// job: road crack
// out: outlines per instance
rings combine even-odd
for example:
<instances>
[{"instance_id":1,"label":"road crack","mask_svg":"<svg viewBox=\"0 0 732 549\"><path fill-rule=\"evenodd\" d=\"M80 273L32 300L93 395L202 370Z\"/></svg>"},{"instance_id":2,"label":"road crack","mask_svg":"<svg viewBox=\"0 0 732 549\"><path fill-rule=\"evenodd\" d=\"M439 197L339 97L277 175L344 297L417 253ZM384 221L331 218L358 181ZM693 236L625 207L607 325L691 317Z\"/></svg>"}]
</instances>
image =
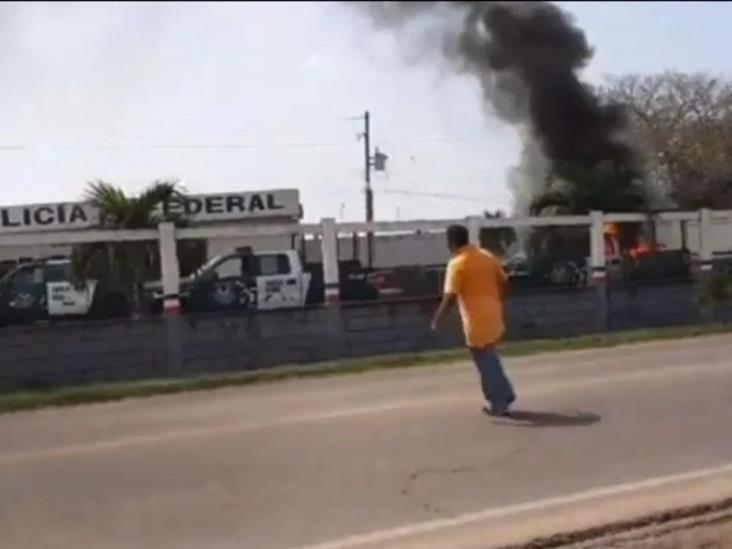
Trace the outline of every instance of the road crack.
<instances>
[{"instance_id":1,"label":"road crack","mask_svg":"<svg viewBox=\"0 0 732 549\"><path fill-rule=\"evenodd\" d=\"M416 482L426 476L452 476L474 472L476 468L467 466L462 466L451 468L424 468L413 471L408 477L401 491L401 495L410 499L425 511L436 515L443 514L444 510L437 505L428 501L422 501L415 496L413 489Z\"/></svg>"},{"instance_id":2,"label":"road crack","mask_svg":"<svg viewBox=\"0 0 732 549\"><path fill-rule=\"evenodd\" d=\"M434 515L445 515L447 511L431 499L421 498L415 493L418 482L426 477L443 476L453 477L473 473L479 470L490 469L500 469L501 465L514 459L526 450L527 444L524 440L502 453L485 462L475 466L464 465L453 467L429 467L419 468L410 473L404 483L400 493L402 497L408 498L423 510Z\"/></svg>"}]
</instances>

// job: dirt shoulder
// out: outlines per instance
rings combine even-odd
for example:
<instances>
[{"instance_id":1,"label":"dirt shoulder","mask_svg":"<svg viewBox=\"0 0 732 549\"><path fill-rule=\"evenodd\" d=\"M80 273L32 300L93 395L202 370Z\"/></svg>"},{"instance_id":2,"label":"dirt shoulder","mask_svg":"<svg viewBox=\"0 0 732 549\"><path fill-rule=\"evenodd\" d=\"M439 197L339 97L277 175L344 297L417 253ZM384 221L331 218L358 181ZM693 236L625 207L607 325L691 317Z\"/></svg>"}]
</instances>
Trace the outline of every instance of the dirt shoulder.
<instances>
[{"instance_id":1,"label":"dirt shoulder","mask_svg":"<svg viewBox=\"0 0 732 549\"><path fill-rule=\"evenodd\" d=\"M633 549L721 549L732 548L732 497L712 504L690 507L647 516L631 521L622 522L578 532L562 534L532 541L527 544L511 546L511 549L598 549L602 548Z\"/></svg>"}]
</instances>

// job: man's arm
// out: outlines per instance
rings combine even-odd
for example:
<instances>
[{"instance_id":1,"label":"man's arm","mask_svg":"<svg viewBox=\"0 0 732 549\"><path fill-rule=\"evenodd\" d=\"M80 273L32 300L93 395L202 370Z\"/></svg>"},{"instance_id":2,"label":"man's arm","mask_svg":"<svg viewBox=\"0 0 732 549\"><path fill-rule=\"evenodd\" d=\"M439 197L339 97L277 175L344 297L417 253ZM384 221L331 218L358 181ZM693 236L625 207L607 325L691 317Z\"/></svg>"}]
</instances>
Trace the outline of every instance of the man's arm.
<instances>
[{"instance_id":1,"label":"man's arm","mask_svg":"<svg viewBox=\"0 0 732 549\"><path fill-rule=\"evenodd\" d=\"M459 292L459 280L460 282L459 272L454 262L451 261L447 266L445 282L442 299L434 315L431 325L433 331L437 329L440 322L444 316L448 311L456 299Z\"/></svg>"},{"instance_id":2,"label":"man's arm","mask_svg":"<svg viewBox=\"0 0 732 549\"><path fill-rule=\"evenodd\" d=\"M496 260L497 274L498 281L499 295L501 300L505 300L507 292L508 292L509 280L508 276L500 262L501 261Z\"/></svg>"},{"instance_id":3,"label":"man's arm","mask_svg":"<svg viewBox=\"0 0 732 549\"><path fill-rule=\"evenodd\" d=\"M453 304L456 298L456 294L452 293L444 293L440 303L434 315L431 325L431 330L436 331L442 319L449 310Z\"/></svg>"}]
</instances>

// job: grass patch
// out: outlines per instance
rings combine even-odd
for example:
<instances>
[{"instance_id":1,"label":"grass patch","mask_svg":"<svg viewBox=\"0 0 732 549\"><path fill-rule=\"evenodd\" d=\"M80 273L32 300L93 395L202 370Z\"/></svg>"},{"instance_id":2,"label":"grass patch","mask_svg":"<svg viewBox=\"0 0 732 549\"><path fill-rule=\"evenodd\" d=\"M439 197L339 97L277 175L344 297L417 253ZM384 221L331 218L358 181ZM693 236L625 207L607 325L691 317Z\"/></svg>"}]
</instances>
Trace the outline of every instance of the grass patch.
<instances>
[{"instance_id":1,"label":"grass patch","mask_svg":"<svg viewBox=\"0 0 732 549\"><path fill-rule=\"evenodd\" d=\"M380 356L300 366L283 367L247 372L228 373L177 379L164 379L68 387L46 390L10 393L0 396L0 413L112 401L130 398L137 398L271 382L287 379L316 377L367 372L366 371L443 365L468 358L464 349ZM730 326L712 325L711 326L650 329L558 339L537 340L507 343L500 349L503 356L527 356L544 353L611 347L642 342L670 340L731 332Z\"/></svg>"}]
</instances>

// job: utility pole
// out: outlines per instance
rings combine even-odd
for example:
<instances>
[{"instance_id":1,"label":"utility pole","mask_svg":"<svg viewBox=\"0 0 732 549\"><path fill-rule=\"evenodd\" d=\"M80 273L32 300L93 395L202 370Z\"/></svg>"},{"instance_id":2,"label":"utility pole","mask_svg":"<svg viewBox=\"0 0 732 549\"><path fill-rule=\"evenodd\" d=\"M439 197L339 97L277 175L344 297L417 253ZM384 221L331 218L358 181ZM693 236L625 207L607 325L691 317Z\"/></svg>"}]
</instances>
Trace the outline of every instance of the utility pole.
<instances>
[{"instance_id":1,"label":"utility pole","mask_svg":"<svg viewBox=\"0 0 732 549\"><path fill-rule=\"evenodd\" d=\"M366 222L369 223L373 222L374 215L373 206L373 191L371 187L371 161L370 138L370 114L367 110L364 115L364 150L365 172L365 208ZM367 265L369 269L373 267L373 232L367 231Z\"/></svg>"},{"instance_id":2,"label":"utility pole","mask_svg":"<svg viewBox=\"0 0 732 549\"><path fill-rule=\"evenodd\" d=\"M364 142L365 210L366 223L370 223L374 221L374 212L373 191L371 185L371 170L385 172L388 156L382 152L377 147L373 155L371 154L370 117L369 111L365 111L363 118L364 120L364 131L362 135ZM373 265L373 233L367 230L367 264L370 269Z\"/></svg>"}]
</instances>

